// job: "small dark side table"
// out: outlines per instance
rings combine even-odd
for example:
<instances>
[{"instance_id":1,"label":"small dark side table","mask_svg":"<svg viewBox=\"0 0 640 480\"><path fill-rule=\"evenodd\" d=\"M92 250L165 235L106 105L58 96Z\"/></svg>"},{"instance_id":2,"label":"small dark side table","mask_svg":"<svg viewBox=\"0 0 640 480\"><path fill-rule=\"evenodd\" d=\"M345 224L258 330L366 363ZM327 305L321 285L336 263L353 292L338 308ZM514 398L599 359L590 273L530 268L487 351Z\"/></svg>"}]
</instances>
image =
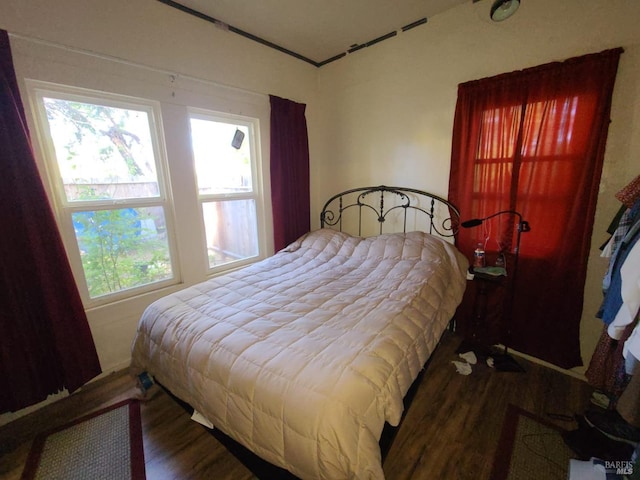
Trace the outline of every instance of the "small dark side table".
<instances>
[{"instance_id":1,"label":"small dark side table","mask_svg":"<svg viewBox=\"0 0 640 480\"><path fill-rule=\"evenodd\" d=\"M507 310L508 290L510 286L509 277L504 275L496 276L474 271L470 268L473 278L467 280L467 286L461 303L454 316L454 330L464 338L456 353L464 353L472 350L481 362L485 361L487 357L493 357L497 370L506 371L524 371L506 352L498 351L494 345L504 343L505 333L508 327L505 323L510 320L506 314Z\"/></svg>"}]
</instances>

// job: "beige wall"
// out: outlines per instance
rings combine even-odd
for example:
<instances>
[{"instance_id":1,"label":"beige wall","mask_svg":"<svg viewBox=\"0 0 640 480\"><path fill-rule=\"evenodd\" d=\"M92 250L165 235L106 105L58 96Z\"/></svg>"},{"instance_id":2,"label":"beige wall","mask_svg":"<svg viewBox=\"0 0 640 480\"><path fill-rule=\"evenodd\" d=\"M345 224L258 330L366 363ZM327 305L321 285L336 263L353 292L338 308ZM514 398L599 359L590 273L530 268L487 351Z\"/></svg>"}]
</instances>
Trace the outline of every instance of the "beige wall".
<instances>
[{"instance_id":1,"label":"beige wall","mask_svg":"<svg viewBox=\"0 0 640 480\"><path fill-rule=\"evenodd\" d=\"M318 227L318 211L326 197L344 188L379 183L413 186L446 196L450 159L451 132L457 83L617 46L624 47L615 93L610 132L594 236L581 337L584 358L587 362L599 335L600 323L592 317L600 299L599 285L607 262L598 257L596 246L605 238L604 230L618 206L612 194L638 173L640 114L640 31L635 27L640 16L640 2L632 0L527 0L515 17L497 25L488 19L489 2L468 3L430 19L426 24L318 69L151 0L99 2L95 0L3 0L0 4L0 28L10 31L17 76L99 89L154 99L162 103L169 156L182 159L189 149L181 139L180 118L189 104L237 114L256 115L261 119L263 166L268 173L268 93L306 103L311 152L312 226ZM87 312L105 372L125 366L129 360L129 348L138 318L155 293ZM196 242L187 230L177 233L185 263L184 285L201 280L204 275L202 267L188 257ZM176 204L176 215L194 222L194 203ZM193 179L186 173L176 176L174 188L193 189Z\"/></svg>"},{"instance_id":2,"label":"beige wall","mask_svg":"<svg viewBox=\"0 0 640 480\"><path fill-rule=\"evenodd\" d=\"M310 155L314 162L312 180L313 204L318 208L322 199L344 188L367 184L396 184L431 190L443 196L447 194L451 149L451 134L458 83L619 46L624 46L614 94L608 142L594 230L581 329L581 344L584 363L588 363L603 324L593 316L602 298L600 287L607 262L599 257L598 247L606 237L605 230L620 204L612 195L640 172L640 28L640 2L621 0L526 0L513 18L496 24L488 18L489 2L467 3L430 19L426 25L410 30L371 48L365 49L320 69L319 82L322 109L318 114L323 122Z\"/></svg>"}]
</instances>

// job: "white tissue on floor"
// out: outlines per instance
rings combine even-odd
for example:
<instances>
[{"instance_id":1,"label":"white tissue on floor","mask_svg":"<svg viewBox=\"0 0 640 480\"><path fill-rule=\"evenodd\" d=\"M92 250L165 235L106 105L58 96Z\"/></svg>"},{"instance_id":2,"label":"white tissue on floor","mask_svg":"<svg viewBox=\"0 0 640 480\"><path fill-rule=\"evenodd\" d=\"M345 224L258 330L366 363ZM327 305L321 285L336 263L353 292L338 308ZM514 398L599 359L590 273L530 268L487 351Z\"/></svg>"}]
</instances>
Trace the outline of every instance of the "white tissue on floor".
<instances>
[{"instance_id":1,"label":"white tissue on floor","mask_svg":"<svg viewBox=\"0 0 640 480\"><path fill-rule=\"evenodd\" d=\"M465 353L461 353L458 355L468 363L474 366L477 362L477 358L474 352L470 351Z\"/></svg>"},{"instance_id":2,"label":"white tissue on floor","mask_svg":"<svg viewBox=\"0 0 640 480\"><path fill-rule=\"evenodd\" d=\"M472 370L471 365L465 362L452 361L456 368L457 373L464 375L468 375L472 373Z\"/></svg>"},{"instance_id":3,"label":"white tissue on floor","mask_svg":"<svg viewBox=\"0 0 640 480\"><path fill-rule=\"evenodd\" d=\"M195 409L191 417L192 420L205 426L212 429L214 428L214 425L205 417L200 413L197 411Z\"/></svg>"}]
</instances>

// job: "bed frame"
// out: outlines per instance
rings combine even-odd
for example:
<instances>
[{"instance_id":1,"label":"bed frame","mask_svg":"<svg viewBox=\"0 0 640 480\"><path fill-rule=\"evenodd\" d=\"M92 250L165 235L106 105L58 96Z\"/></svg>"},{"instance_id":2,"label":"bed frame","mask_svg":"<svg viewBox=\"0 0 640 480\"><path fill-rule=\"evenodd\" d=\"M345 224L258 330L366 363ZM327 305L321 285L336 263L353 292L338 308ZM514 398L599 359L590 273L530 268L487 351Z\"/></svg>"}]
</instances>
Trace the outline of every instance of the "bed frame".
<instances>
[{"instance_id":1,"label":"bed frame","mask_svg":"<svg viewBox=\"0 0 640 480\"><path fill-rule=\"evenodd\" d=\"M376 186L356 188L336 194L325 203L320 215L321 228L330 228L341 231L353 232L357 230L357 236L365 236L414 231L419 230L445 238L449 238L453 241L460 225L460 215L458 209L445 199L425 191L410 188L381 186ZM219 441L259 479L280 480L298 480L298 478L286 470L265 461L217 429L206 429ZM437 346L404 397L404 411L398 426L394 427L386 423L379 441L383 463L400 428L425 372L437 348ZM174 395L167 389L160 385L177 402L191 414L194 409Z\"/></svg>"},{"instance_id":2,"label":"bed frame","mask_svg":"<svg viewBox=\"0 0 640 480\"><path fill-rule=\"evenodd\" d=\"M410 188L381 186L362 187L349 190L336 194L326 202L320 214L321 228L333 228L340 231L357 232L358 236L378 235L385 233L395 233L419 230L442 237L455 237L460 223L460 215L458 209L445 199L425 191Z\"/></svg>"}]
</instances>

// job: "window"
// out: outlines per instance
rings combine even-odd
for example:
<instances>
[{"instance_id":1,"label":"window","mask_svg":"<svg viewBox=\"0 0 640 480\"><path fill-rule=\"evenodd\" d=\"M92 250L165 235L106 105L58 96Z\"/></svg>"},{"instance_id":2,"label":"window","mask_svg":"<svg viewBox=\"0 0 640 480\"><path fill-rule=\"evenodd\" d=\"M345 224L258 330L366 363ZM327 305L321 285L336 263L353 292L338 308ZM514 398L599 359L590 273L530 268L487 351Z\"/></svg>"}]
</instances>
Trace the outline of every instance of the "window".
<instances>
[{"instance_id":1,"label":"window","mask_svg":"<svg viewBox=\"0 0 640 480\"><path fill-rule=\"evenodd\" d=\"M527 207L527 216L535 215L537 220L542 216L547 215L544 239L526 247L528 254L538 257L553 255L564 234L562 226L567 223L565 209L573 203L575 184L563 180L577 177L582 166L580 154L585 140L576 131L576 116L587 111L591 99L569 94L516 105L510 104L479 111L480 132L475 163L474 185L471 193L478 207L489 204L488 211L496 211L507 208L503 198L513 195L518 208ZM494 235L495 244L487 247L500 249L511 241L512 232L506 233L505 228L512 225L512 219L500 217L491 222L498 227ZM500 235L510 237L505 241L500 240Z\"/></svg>"},{"instance_id":2,"label":"window","mask_svg":"<svg viewBox=\"0 0 640 480\"><path fill-rule=\"evenodd\" d=\"M191 142L197 180L198 195L204 228L208 265L211 272L247 263L260 257L260 249L258 219L259 200L256 170L254 130L258 126L250 119L225 117L207 112L191 110L190 115Z\"/></svg>"},{"instance_id":3,"label":"window","mask_svg":"<svg viewBox=\"0 0 640 480\"><path fill-rule=\"evenodd\" d=\"M172 253L173 247L168 225L171 219L158 125L159 107L154 102L65 88L33 82L39 125L44 143L47 168L56 197L61 228L76 275L84 277L78 283L86 304L97 304L177 282L177 272Z\"/></svg>"},{"instance_id":4,"label":"window","mask_svg":"<svg viewBox=\"0 0 640 480\"><path fill-rule=\"evenodd\" d=\"M613 88L621 48L464 83L459 86L453 132L449 199L469 218L482 218L504 210L516 210L529 222L532 230L522 237L517 276L511 275L509 283L508 311L498 325L498 335L492 340L565 368L581 365L579 334L588 261L591 251L592 230L602 168ZM513 252L514 216L503 215L483 224L483 228L458 231L457 246L469 255L479 240L487 243L487 254L495 259L498 251Z\"/></svg>"}]
</instances>

